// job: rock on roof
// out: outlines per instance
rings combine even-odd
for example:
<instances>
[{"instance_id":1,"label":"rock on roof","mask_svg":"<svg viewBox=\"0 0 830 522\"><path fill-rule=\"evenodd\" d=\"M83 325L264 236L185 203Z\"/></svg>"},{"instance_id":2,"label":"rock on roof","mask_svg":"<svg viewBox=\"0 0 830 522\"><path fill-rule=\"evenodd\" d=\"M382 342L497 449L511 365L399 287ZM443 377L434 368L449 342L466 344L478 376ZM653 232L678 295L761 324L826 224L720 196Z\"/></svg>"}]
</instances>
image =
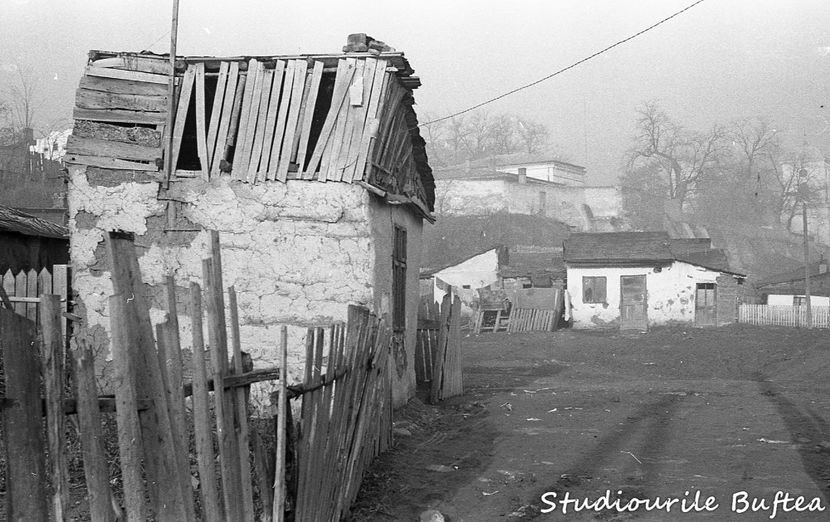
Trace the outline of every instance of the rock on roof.
<instances>
[{"instance_id":1,"label":"rock on roof","mask_svg":"<svg viewBox=\"0 0 830 522\"><path fill-rule=\"evenodd\" d=\"M67 228L57 224L17 210L9 207L0 206L0 231L5 232L17 233L30 236L34 236L63 239L69 237L69 232Z\"/></svg>"}]
</instances>

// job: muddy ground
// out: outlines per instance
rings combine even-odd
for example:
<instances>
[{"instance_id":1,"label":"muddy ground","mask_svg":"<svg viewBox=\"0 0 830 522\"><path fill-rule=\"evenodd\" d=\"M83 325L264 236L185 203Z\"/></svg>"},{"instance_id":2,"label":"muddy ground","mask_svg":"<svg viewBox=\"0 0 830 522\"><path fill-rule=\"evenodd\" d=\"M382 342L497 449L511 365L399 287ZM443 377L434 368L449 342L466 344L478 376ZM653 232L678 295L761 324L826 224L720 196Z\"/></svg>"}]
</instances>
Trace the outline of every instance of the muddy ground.
<instances>
[{"instance_id":1,"label":"muddy ground","mask_svg":"<svg viewBox=\"0 0 830 522\"><path fill-rule=\"evenodd\" d=\"M830 331L734 326L715 329L659 328L643 335L565 330L543 334L484 334L464 338L464 395L432 407L415 400L396 415L396 447L378 459L368 473L351 519L362 521L414 521L426 509L440 510L447 521L558 520L770 520L830 520ZM633 499L677 499L669 508L643 507L633 513L616 509L597 511L571 503L567 514L562 514L561 498L593 501L606 493L622 507ZM803 497L800 509L823 507L826 511L782 511L796 506L794 500L779 503L773 513L775 496Z\"/></svg>"}]
</instances>

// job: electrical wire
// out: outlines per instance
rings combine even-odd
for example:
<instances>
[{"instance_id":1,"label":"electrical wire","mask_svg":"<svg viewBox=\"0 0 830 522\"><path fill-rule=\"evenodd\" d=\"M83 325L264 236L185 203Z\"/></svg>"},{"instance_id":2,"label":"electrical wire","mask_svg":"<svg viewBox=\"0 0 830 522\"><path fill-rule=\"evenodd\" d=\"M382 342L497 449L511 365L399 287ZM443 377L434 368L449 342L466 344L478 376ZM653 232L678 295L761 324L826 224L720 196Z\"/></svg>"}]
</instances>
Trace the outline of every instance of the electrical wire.
<instances>
[{"instance_id":1,"label":"electrical wire","mask_svg":"<svg viewBox=\"0 0 830 522\"><path fill-rule=\"evenodd\" d=\"M705 0L698 0L682 9L642 30L600 50L587 57L577 61L544 77L514 89L465 109L452 114L419 124L418 127L423 127L462 115L521 91L527 89L554 77L578 66L642 35L680 15L703 2Z\"/></svg>"}]
</instances>

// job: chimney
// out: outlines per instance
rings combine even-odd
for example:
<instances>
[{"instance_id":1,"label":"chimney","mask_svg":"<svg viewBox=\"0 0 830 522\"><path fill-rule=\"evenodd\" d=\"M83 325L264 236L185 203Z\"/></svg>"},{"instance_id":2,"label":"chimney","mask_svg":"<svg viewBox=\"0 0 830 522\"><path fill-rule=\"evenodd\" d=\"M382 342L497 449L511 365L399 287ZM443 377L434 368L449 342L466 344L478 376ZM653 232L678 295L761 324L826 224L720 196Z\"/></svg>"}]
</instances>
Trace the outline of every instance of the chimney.
<instances>
[{"instance_id":1,"label":"chimney","mask_svg":"<svg viewBox=\"0 0 830 522\"><path fill-rule=\"evenodd\" d=\"M526 170L528 170L524 167L520 167L518 170L518 183L521 184L526 184L527 182L527 177Z\"/></svg>"},{"instance_id":2,"label":"chimney","mask_svg":"<svg viewBox=\"0 0 830 522\"><path fill-rule=\"evenodd\" d=\"M819 261L818 270L819 274L823 274L827 273L828 269L828 265L826 259L825 259L822 254Z\"/></svg>"}]
</instances>

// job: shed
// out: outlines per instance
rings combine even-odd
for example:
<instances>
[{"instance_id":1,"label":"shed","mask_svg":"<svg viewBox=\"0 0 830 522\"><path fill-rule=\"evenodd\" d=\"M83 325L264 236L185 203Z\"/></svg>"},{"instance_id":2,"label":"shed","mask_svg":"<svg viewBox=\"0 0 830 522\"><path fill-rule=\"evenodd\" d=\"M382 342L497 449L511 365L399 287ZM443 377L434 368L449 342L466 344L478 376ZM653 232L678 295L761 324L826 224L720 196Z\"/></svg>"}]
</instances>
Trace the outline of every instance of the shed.
<instances>
[{"instance_id":1,"label":"shed","mask_svg":"<svg viewBox=\"0 0 830 522\"><path fill-rule=\"evenodd\" d=\"M572 308L573 326L577 328L594 328L606 326L645 330L650 326L678 322L707 326L728 324L735 321L738 302L738 287L743 284L746 275L730 270L725 264L725 253L716 249L704 250L703 246L670 239L666 232L622 232L615 233L574 234L564 243L564 257L567 270L567 286Z\"/></svg>"},{"instance_id":2,"label":"shed","mask_svg":"<svg viewBox=\"0 0 830 522\"><path fill-rule=\"evenodd\" d=\"M401 405L415 392L414 357L422 228L424 220L433 220L434 184L415 114L413 92L420 84L404 55L367 38L366 45L345 48L344 53L245 57L176 57L175 125L166 130L169 56L140 53L92 51L76 95L74 133L68 140L66 157L71 181L69 195L73 280L84 327L78 334L106 353L109 335L107 296L113 293L103 240L106 231L119 230L134 233L154 318L163 317L164 276L174 274L183 303L188 283L201 280L201 259L207 256L210 230L220 231L226 286L234 285L238 294L242 343L257 365L273 363L276 357L276 337L281 325L289 326L289 376L300 376L306 327L346 319L348 304L359 304L389 318L393 326L394 402ZM171 154L175 168L169 175L161 169L165 155ZM168 132L172 132L172 148L167 147ZM189 329L188 319L178 323Z\"/></svg>"},{"instance_id":3,"label":"shed","mask_svg":"<svg viewBox=\"0 0 830 522\"><path fill-rule=\"evenodd\" d=\"M44 268L51 269L54 264L67 264L69 259L69 233L68 228L9 207L0 206L0 275L9 270L14 273L24 270L32 270L39 271Z\"/></svg>"}]
</instances>

